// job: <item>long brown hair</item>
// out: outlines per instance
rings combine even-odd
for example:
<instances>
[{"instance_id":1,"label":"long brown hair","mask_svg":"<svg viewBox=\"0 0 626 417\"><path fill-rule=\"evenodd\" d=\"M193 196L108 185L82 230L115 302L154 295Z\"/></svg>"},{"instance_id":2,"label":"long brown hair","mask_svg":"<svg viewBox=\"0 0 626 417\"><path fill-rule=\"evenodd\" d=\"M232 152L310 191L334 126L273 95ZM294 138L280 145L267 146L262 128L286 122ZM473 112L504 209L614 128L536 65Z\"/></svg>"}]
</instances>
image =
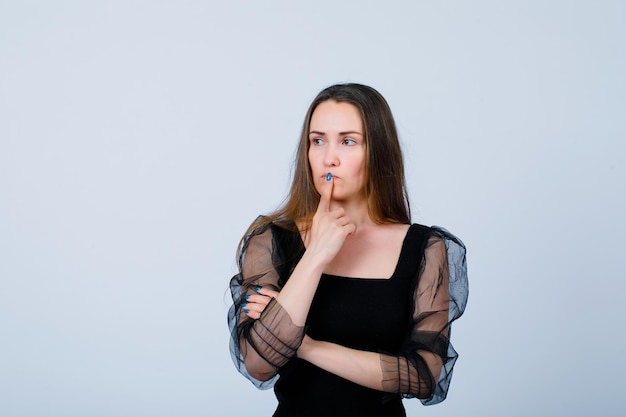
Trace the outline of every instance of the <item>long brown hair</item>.
<instances>
[{"instance_id":1,"label":"long brown hair","mask_svg":"<svg viewBox=\"0 0 626 417\"><path fill-rule=\"evenodd\" d=\"M403 158L396 127L389 105L382 95L372 87L355 83L345 83L330 86L321 91L311 103L305 117L294 163L293 179L288 197L282 206L269 215L260 217L251 225L246 235L259 226L272 222L285 227L292 227L296 221L308 226L319 204L320 196L314 185L308 158L310 121L313 113L319 104L329 100L353 104L359 111L364 124L366 148L366 189L370 217L377 223L411 223L410 208L405 178Z\"/></svg>"}]
</instances>

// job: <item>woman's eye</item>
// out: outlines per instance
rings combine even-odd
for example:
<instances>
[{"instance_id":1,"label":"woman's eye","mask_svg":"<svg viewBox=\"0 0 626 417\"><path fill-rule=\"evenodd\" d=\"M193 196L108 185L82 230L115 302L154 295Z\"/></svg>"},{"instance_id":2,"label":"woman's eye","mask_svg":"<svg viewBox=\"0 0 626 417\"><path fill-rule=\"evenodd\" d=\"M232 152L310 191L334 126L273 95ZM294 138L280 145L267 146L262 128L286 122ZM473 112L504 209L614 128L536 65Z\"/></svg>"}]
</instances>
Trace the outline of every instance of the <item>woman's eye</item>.
<instances>
[{"instance_id":1,"label":"woman's eye","mask_svg":"<svg viewBox=\"0 0 626 417\"><path fill-rule=\"evenodd\" d=\"M311 142L315 145L319 145L323 144L323 140L320 138L315 138L311 139Z\"/></svg>"},{"instance_id":2,"label":"woman's eye","mask_svg":"<svg viewBox=\"0 0 626 417\"><path fill-rule=\"evenodd\" d=\"M345 145L352 146L356 144L356 141L350 138L345 138L343 141L343 142Z\"/></svg>"}]
</instances>

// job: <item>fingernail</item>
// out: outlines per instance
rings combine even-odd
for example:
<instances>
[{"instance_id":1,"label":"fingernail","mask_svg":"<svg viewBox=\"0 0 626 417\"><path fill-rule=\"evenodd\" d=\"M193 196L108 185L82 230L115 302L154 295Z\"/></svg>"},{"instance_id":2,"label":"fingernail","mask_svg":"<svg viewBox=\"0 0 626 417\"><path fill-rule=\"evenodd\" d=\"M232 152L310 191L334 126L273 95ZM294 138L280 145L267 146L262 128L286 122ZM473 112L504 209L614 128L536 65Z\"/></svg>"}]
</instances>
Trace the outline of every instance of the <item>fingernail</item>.
<instances>
[{"instance_id":1,"label":"fingernail","mask_svg":"<svg viewBox=\"0 0 626 417\"><path fill-rule=\"evenodd\" d=\"M253 289L256 291L258 291L262 289L262 287L261 286L257 286Z\"/></svg>"},{"instance_id":2,"label":"fingernail","mask_svg":"<svg viewBox=\"0 0 626 417\"><path fill-rule=\"evenodd\" d=\"M252 296L249 294L247 294L242 297L246 300L247 300Z\"/></svg>"},{"instance_id":3,"label":"fingernail","mask_svg":"<svg viewBox=\"0 0 626 417\"><path fill-rule=\"evenodd\" d=\"M250 314L250 310L248 309L244 309L244 311L243 309L244 313L248 314L249 312Z\"/></svg>"},{"instance_id":4,"label":"fingernail","mask_svg":"<svg viewBox=\"0 0 626 417\"><path fill-rule=\"evenodd\" d=\"M241 305L241 307L244 307L248 305L248 302L243 302Z\"/></svg>"},{"instance_id":5,"label":"fingernail","mask_svg":"<svg viewBox=\"0 0 626 417\"><path fill-rule=\"evenodd\" d=\"M332 175L329 171L326 176L326 181L331 181L332 177Z\"/></svg>"}]
</instances>

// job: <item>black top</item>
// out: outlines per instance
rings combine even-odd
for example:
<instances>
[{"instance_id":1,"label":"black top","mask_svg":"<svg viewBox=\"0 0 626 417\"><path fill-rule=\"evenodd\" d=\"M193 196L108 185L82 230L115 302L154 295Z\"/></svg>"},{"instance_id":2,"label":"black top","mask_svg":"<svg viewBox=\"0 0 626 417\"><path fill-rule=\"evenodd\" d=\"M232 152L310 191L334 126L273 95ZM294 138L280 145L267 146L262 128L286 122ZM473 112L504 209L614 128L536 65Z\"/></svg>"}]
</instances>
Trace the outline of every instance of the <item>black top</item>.
<instances>
[{"instance_id":1,"label":"black top","mask_svg":"<svg viewBox=\"0 0 626 417\"><path fill-rule=\"evenodd\" d=\"M359 279L323 274L307 318L307 334L314 339L326 341L361 350L398 354L405 336L410 329L410 315L412 299L410 295L411 278L417 273L420 258L414 254L423 252L426 234L423 226L412 225L406 235L395 271L390 278L376 279ZM379 416L392 417L405 415L399 394L390 396L386 393L363 387L321 369L303 360L295 358L280 371L281 377L275 385L279 406L275 416Z\"/></svg>"},{"instance_id":2,"label":"black top","mask_svg":"<svg viewBox=\"0 0 626 417\"><path fill-rule=\"evenodd\" d=\"M233 304L229 312L229 323L231 330L231 353L237 369L261 389L273 387L279 402L275 416L405 416L401 398L420 397L425 405L438 403L446 397L457 355L449 340L451 323L463 313L467 300L468 289L464 244L443 228L413 224L408 229L395 270L390 278L372 279L352 278L323 274L321 278L308 315L305 328L295 326L277 301L272 300L258 320L250 320L242 311L243 296L252 292L256 285L270 286L278 290L285 284L306 249L296 227L282 227L269 223L258 228L245 238L239 261L239 272L231 281ZM381 353L382 391L367 388L332 374L296 357L296 352L305 333L314 339L332 342L351 348ZM243 360L249 348L267 365L269 379L257 380L248 373ZM431 352L441 357L443 366L432 369L420 354L424 351Z\"/></svg>"}]
</instances>

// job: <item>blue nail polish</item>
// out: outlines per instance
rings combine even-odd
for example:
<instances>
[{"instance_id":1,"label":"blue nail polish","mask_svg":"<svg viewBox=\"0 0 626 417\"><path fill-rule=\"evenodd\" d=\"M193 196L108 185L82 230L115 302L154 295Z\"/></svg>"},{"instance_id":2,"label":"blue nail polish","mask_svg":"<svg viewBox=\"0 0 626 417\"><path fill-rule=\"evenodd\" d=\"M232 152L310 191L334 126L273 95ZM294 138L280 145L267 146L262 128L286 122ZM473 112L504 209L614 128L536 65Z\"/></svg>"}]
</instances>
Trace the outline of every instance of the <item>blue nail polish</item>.
<instances>
[{"instance_id":1,"label":"blue nail polish","mask_svg":"<svg viewBox=\"0 0 626 417\"><path fill-rule=\"evenodd\" d=\"M328 174L326 176L326 181L331 181L332 177L332 175L329 171Z\"/></svg>"},{"instance_id":2,"label":"blue nail polish","mask_svg":"<svg viewBox=\"0 0 626 417\"><path fill-rule=\"evenodd\" d=\"M248 302L243 302L241 305L241 307L244 307L248 305Z\"/></svg>"},{"instance_id":3,"label":"blue nail polish","mask_svg":"<svg viewBox=\"0 0 626 417\"><path fill-rule=\"evenodd\" d=\"M244 313L248 314L249 312L250 314L250 310L248 309L244 309L244 311L243 309Z\"/></svg>"},{"instance_id":4,"label":"blue nail polish","mask_svg":"<svg viewBox=\"0 0 626 417\"><path fill-rule=\"evenodd\" d=\"M246 300L247 300L252 296L249 294L247 294L242 297Z\"/></svg>"},{"instance_id":5,"label":"blue nail polish","mask_svg":"<svg viewBox=\"0 0 626 417\"><path fill-rule=\"evenodd\" d=\"M262 289L262 287L261 286L257 286L253 289L256 291L258 291Z\"/></svg>"}]
</instances>

